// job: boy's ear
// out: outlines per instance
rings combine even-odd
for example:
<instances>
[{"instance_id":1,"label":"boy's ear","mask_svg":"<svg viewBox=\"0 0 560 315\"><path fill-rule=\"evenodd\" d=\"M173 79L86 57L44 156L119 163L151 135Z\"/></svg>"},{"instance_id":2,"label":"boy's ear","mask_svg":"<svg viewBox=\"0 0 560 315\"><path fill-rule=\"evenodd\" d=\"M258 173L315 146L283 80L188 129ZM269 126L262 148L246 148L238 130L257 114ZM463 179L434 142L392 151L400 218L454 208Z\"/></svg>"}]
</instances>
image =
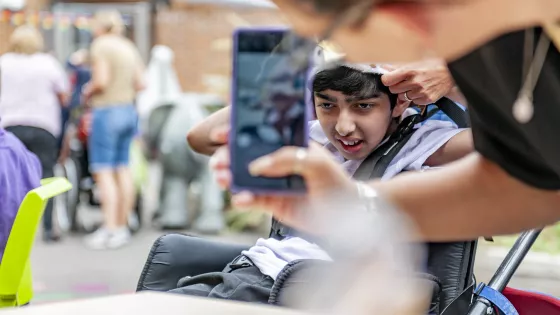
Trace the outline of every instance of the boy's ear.
<instances>
[{"instance_id":1,"label":"boy's ear","mask_svg":"<svg viewBox=\"0 0 560 315\"><path fill-rule=\"evenodd\" d=\"M395 118L400 117L404 112L411 104L411 102L403 100L402 100L399 98L397 98L396 104L392 112L392 117Z\"/></svg>"}]
</instances>

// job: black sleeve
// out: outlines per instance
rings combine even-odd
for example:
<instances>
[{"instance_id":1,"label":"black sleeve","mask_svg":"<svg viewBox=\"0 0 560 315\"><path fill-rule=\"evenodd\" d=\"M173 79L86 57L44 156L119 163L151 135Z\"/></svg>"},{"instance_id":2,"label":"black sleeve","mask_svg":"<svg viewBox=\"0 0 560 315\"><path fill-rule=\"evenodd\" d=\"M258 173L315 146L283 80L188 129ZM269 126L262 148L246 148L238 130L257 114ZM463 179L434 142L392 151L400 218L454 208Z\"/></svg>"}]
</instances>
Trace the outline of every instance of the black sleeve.
<instances>
[{"instance_id":1,"label":"black sleeve","mask_svg":"<svg viewBox=\"0 0 560 315\"><path fill-rule=\"evenodd\" d=\"M478 152L501 167L512 176L536 188L555 190L560 189L560 120L560 55L557 48L553 45L549 49L544 67L534 92L534 116L528 123L522 124L514 118L512 112L514 103L521 87L522 77L524 37L525 30L511 33L495 39L465 56L449 64L449 68L458 86L468 101L475 147ZM535 43L542 33L540 29L535 29Z\"/></svg>"}]
</instances>

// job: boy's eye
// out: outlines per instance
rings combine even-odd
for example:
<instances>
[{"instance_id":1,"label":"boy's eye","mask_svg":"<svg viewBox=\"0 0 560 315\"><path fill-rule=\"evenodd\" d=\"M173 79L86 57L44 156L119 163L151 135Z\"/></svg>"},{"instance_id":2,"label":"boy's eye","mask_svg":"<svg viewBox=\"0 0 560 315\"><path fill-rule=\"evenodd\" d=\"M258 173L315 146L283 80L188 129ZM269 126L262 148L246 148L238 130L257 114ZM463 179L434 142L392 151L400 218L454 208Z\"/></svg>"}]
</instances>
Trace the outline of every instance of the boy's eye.
<instances>
[{"instance_id":1,"label":"boy's eye","mask_svg":"<svg viewBox=\"0 0 560 315\"><path fill-rule=\"evenodd\" d=\"M361 109L370 109L374 107L374 104L368 103L361 103L356 105Z\"/></svg>"},{"instance_id":2,"label":"boy's eye","mask_svg":"<svg viewBox=\"0 0 560 315\"><path fill-rule=\"evenodd\" d=\"M331 103L322 103L317 106L324 108L325 109L330 109L334 107L335 105Z\"/></svg>"}]
</instances>

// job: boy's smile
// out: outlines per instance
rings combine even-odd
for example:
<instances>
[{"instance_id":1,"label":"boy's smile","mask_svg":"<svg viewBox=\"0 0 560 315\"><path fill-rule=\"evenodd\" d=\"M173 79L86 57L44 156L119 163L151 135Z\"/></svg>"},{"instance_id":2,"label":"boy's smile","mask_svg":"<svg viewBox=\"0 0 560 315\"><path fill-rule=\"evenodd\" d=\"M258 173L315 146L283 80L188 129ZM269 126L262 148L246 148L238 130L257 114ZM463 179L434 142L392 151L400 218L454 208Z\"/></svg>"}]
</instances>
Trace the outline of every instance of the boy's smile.
<instances>
[{"instance_id":1,"label":"boy's smile","mask_svg":"<svg viewBox=\"0 0 560 315\"><path fill-rule=\"evenodd\" d=\"M351 137L344 137L336 135L335 134L335 139L339 141L344 151L348 154L353 154L357 153L362 149L363 145L363 140Z\"/></svg>"}]
</instances>

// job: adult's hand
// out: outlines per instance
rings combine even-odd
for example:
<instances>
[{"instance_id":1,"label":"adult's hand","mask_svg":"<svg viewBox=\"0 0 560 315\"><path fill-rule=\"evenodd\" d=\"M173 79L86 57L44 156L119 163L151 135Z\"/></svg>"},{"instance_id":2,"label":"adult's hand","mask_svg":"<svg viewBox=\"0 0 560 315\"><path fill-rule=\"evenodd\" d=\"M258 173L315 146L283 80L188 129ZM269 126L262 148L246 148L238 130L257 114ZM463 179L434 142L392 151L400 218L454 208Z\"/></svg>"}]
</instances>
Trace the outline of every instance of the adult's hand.
<instances>
[{"instance_id":1,"label":"adult's hand","mask_svg":"<svg viewBox=\"0 0 560 315\"><path fill-rule=\"evenodd\" d=\"M397 67L382 76L382 82L389 88L392 93L398 94L399 100L404 101L411 101L417 105L428 105L434 103L442 97L451 92L455 85L450 73L444 60L438 59L429 59Z\"/></svg>"},{"instance_id":2,"label":"adult's hand","mask_svg":"<svg viewBox=\"0 0 560 315\"><path fill-rule=\"evenodd\" d=\"M262 194L256 195L249 192L241 192L233 196L232 203L236 208L257 209L271 212L275 218L293 227L311 232L299 212L302 208L314 209L308 206L323 201L325 197L330 196L334 193L342 193L357 194L357 187L355 183L333 159L329 158L330 153L317 144L311 143L309 148L284 147L273 153L253 161L249 166L249 170L252 175L272 178L293 175L299 175L304 178L307 189L307 194L299 196L290 196L274 194L266 195ZM230 187L232 178L230 170L229 147L225 145L218 149L212 157L210 164L216 175L216 179L222 188L226 189ZM222 127L214 129L210 136L215 143L227 143L228 130Z\"/></svg>"}]
</instances>

